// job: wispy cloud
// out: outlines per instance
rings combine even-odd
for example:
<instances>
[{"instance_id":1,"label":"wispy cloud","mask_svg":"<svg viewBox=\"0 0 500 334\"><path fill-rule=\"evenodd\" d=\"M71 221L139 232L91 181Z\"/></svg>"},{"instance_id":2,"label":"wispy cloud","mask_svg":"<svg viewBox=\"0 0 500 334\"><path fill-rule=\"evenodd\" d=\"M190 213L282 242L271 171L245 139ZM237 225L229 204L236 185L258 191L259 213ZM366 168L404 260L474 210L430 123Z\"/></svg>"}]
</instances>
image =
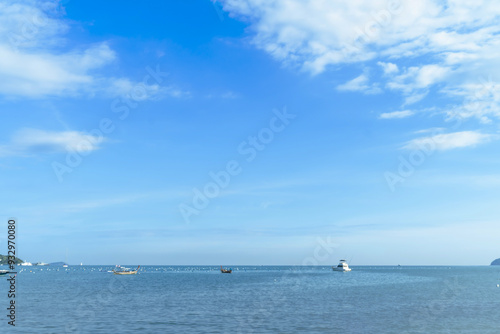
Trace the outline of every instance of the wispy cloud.
<instances>
[{"instance_id":1,"label":"wispy cloud","mask_svg":"<svg viewBox=\"0 0 500 334\"><path fill-rule=\"evenodd\" d=\"M156 99L162 96L170 96L177 97L182 95L180 91L172 87L160 87L156 84L135 82L131 79L110 77L105 74L105 67L117 61L117 53L111 49L108 42L104 41L88 45L83 45L70 49L64 35L69 29L69 23L62 18L64 11L57 1L40 2L27 0L17 1L7 1L0 3L0 95L7 97L18 97L41 98L48 96L92 96L96 95L117 96L128 92L125 89L139 85L146 93L142 95L142 99Z\"/></svg>"},{"instance_id":2,"label":"wispy cloud","mask_svg":"<svg viewBox=\"0 0 500 334\"><path fill-rule=\"evenodd\" d=\"M458 132L443 134L439 134L413 139L403 146L403 149L412 150L426 148L432 148L441 151L459 148L471 147L488 142L498 137L490 134L484 134L477 131L462 131Z\"/></svg>"},{"instance_id":3,"label":"wispy cloud","mask_svg":"<svg viewBox=\"0 0 500 334\"><path fill-rule=\"evenodd\" d=\"M420 92L411 94L406 96L405 99L403 106L404 107L418 102L422 100L426 97L429 92L428 90L421 90Z\"/></svg>"},{"instance_id":4,"label":"wispy cloud","mask_svg":"<svg viewBox=\"0 0 500 334\"><path fill-rule=\"evenodd\" d=\"M377 62L377 65L381 66L385 75L391 75L399 72L399 69L397 65L393 63L387 62Z\"/></svg>"},{"instance_id":5,"label":"wispy cloud","mask_svg":"<svg viewBox=\"0 0 500 334\"><path fill-rule=\"evenodd\" d=\"M398 111L386 113L382 113L379 117L381 119L399 119L408 117L413 115L414 113L413 111L409 110L401 110L403 111Z\"/></svg>"},{"instance_id":6,"label":"wispy cloud","mask_svg":"<svg viewBox=\"0 0 500 334\"><path fill-rule=\"evenodd\" d=\"M355 62L373 58L379 55L389 55L394 58L442 52L450 53L465 52L472 54L479 54L483 44L492 45L492 37L499 28L490 26L500 14L500 9L493 2L477 3L466 1L446 1L446 4L436 0L393 2L382 0L361 0L344 3L324 1L320 2L309 0L280 0L268 2L259 0L223 0L224 9L234 16L242 17L250 21L255 34L253 40L256 45L270 53L277 59L301 64L307 69L314 72L322 72L328 64Z\"/></svg>"},{"instance_id":7,"label":"wispy cloud","mask_svg":"<svg viewBox=\"0 0 500 334\"><path fill-rule=\"evenodd\" d=\"M448 68L437 65L426 65L421 67L413 66L408 68L402 73L393 77L387 85L390 88L400 90L406 93L410 93L418 89L425 89L434 84L443 80L450 71Z\"/></svg>"},{"instance_id":8,"label":"wispy cloud","mask_svg":"<svg viewBox=\"0 0 500 334\"><path fill-rule=\"evenodd\" d=\"M405 1L359 0L346 2L303 0L280 0L272 1L250 0L221 0L224 9L232 16L249 22L252 43L287 66L294 66L313 74L321 73L329 69L337 69L339 65L357 63L374 66L367 61L375 60L378 67L382 69L381 82L369 83L366 73L337 87L341 91L372 93L387 88L404 97L404 106L423 101L431 92L451 99L449 106L455 106L443 111L451 117L476 118L486 124L493 118L500 119L500 92L499 88L477 99L478 90L484 91L484 87L474 87L478 82L478 78L492 76L490 87L500 86L500 53L498 45L500 7L493 1L484 2L440 0ZM458 95L463 98L463 103L457 100Z\"/></svg>"},{"instance_id":9,"label":"wispy cloud","mask_svg":"<svg viewBox=\"0 0 500 334\"><path fill-rule=\"evenodd\" d=\"M375 84L370 84L369 79L367 74L363 74L343 84L337 86L337 90L342 91L361 92L365 94L377 94L383 91Z\"/></svg>"},{"instance_id":10,"label":"wispy cloud","mask_svg":"<svg viewBox=\"0 0 500 334\"><path fill-rule=\"evenodd\" d=\"M450 119L458 119L477 118L482 124L491 123L493 118L500 119L500 83L493 81L491 76L487 79L481 78L480 82L473 84L464 84L445 91L445 93L454 96L463 97L464 100L462 104L453 106L445 112Z\"/></svg>"},{"instance_id":11,"label":"wispy cloud","mask_svg":"<svg viewBox=\"0 0 500 334\"><path fill-rule=\"evenodd\" d=\"M0 93L9 96L40 97L50 95L75 95L84 91L90 93L96 85L96 78L90 74L91 70L98 68L114 60L115 55L106 44L94 45L82 53L77 53L58 55L52 54L47 51L23 51L15 50L4 45L0 45L0 78Z\"/></svg>"},{"instance_id":12,"label":"wispy cloud","mask_svg":"<svg viewBox=\"0 0 500 334\"><path fill-rule=\"evenodd\" d=\"M37 129L22 129L13 135L9 143L0 146L0 156L25 156L37 154L42 154L62 152L89 152L99 149L99 145L105 141L105 137L99 137L76 131L48 131Z\"/></svg>"},{"instance_id":13,"label":"wispy cloud","mask_svg":"<svg viewBox=\"0 0 500 334\"><path fill-rule=\"evenodd\" d=\"M189 97L191 93L180 89L172 85L168 86L164 86L157 84L136 83L126 78L121 78L117 79L107 79L103 81L108 83L103 91L110 96L123 96L131 98L135 101L154 100L158 100L168 96L176 98Z\"/></svg>"}]
</instances>

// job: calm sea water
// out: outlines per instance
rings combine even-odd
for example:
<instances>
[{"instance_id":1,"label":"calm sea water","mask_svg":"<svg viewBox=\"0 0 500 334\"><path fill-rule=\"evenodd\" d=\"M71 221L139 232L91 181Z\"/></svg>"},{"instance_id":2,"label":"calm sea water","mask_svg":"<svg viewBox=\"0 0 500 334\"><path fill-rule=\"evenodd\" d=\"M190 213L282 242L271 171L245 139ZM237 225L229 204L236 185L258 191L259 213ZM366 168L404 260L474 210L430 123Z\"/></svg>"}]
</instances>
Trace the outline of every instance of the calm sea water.
<instances>
[{"instance_id":1,"label":"calm sea water","mask_svg":"<svg viewBox=\"0 0 500 334\"><path fill-rule=\"evenodd\" d=\"M244 266L234 266L232 274L221 274L217 266L145 266L139 275L119 276L109 273L111 266L71 266L67 268L31 267L18 275L17 318L15 331L7 326L7 283L5 277L0 278L1 332L30 333L317 333L440 333L496 334L500 332L500 267L354 267L350 273L333 272L330 267Z\"/></svg>"}]
</instances>

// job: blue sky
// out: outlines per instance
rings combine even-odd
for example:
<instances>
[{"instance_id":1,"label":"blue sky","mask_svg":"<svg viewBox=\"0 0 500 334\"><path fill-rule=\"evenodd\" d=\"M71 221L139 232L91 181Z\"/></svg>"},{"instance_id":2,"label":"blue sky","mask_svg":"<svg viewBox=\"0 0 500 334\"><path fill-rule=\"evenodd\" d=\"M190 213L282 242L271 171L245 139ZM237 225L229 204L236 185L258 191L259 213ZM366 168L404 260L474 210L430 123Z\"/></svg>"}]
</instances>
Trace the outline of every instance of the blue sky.
<instances>
[{"instance_id":1,"label":"blue sky","mask_svg":"<svg viewBox=\"0 0 500 334\"><path fill-rule=\"evenodd\" d=\"M494 2L446 1L356 1L344 2L284 0L264 1L259 0L122 2L32 1L0 1L0 121L1 217L19 219L19 257L34 262L64 260L67 251L69 263L108 264L332 264L345 257L357 264L486 264L500 255L498 244L499 159L497 155L499 106L499 8Z\"/></svg>"}]
</instances>

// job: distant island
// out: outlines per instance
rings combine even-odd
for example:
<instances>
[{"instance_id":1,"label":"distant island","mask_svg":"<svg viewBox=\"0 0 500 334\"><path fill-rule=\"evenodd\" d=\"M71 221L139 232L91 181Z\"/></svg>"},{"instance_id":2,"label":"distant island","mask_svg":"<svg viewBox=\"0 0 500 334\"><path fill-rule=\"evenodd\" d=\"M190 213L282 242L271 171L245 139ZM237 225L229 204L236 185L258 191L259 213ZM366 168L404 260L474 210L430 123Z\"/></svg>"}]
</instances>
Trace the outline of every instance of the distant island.
<instances>
[{"instance_id":1,"label":"distant island","mask_svg":"<svg viewBox=\"0 0 500 334\"><path fill-rule=\"evenodd\" d=\"M54 262L49 264L51 266L62 266L66 264L65 262Z\"/></svg>"},{"instance_id":2,"label":"distant island","mask_svg":"<svg viewBox=\"0 0 500 334\"><path fill-rule=\"evenodd\" d=\"M0 253L0 265L8 265L8 256L6 255L1 255ZM15 264L19 264L24 262L24 261L16 257L15 260Z\"/></svg>"},{"instance_id":3,"label":"distant island","mask_svg":"<svg viewBox=\"0 0 500 334\"><path fill-rule=\"evenodd\" d=\"M500 265L500 258L499 258L495 260L490 264L493 265Z\"/></svg>"}]
</instances>

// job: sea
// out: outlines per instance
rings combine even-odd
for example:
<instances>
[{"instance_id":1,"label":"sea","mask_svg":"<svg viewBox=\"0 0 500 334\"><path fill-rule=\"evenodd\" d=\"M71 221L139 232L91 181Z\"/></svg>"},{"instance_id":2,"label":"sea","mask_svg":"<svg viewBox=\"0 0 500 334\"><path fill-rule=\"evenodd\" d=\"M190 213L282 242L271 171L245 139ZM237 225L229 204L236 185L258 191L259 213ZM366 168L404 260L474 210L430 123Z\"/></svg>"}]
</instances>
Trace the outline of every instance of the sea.
<instances>
[{"instance_id":1,"label":"sea","mask_svg":"<svg viewBox=\"0 0 500 334\"><path fill-rule=\"evenodd\" d=\"M49 267L34 266L20 268L16 278L15 327L8 324L9 303L8 292L10 284L5 276L0 277L0 333L263 333L395 333L445 333L500 334L500 266L352 266L352 272L334 272L330 266L232 266L232 274L221 274L219 266L143 266L137 275L115 275L110 272L115 266L89 266Z\"/></svg>"}]
</instances>

